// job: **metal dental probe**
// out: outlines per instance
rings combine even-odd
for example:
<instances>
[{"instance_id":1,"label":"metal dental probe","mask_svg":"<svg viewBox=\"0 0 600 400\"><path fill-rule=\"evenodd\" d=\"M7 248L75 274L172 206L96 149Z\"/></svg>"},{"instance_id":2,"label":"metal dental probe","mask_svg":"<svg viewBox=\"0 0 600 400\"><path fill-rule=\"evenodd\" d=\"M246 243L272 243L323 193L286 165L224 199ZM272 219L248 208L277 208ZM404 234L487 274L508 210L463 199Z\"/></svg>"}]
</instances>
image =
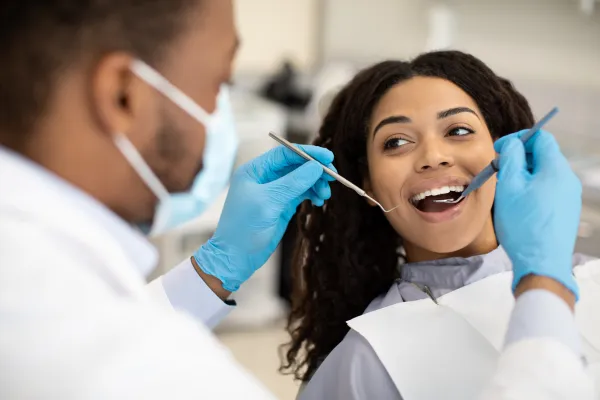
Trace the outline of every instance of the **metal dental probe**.
<instances>
[{"instance_id":1,"label":"metal dental probe","mask_svg":"<svg viewBox=\"0 0 600 400\"><path fill-rule=\"evenodd\" d=\"M326 173L345 186L351 189L357 193L357 194L370 200L379 206L379 207L383 212L388 213L394 210L400 206L397 206L388 210L387 210L377 201L371 197L363 190L337 173L316 160L301 149L297 147L290 142L285 139L278 136L274 132L269 132L270 137L278 142L282 145L293 151L300 156L305 159L311 161L315 161L319 163L323 168Z\"/></svg>"},{"instance_id":2,"label":"metal dental probe","mask_svg":"<svg viewBox=\"0 0 600 400\"><path fill-rule=\"evenodd\" d=\"M455 204L466 198L469 194L478 189L490 178L497 172L499 171L499 163L500 155L497 155L495 159L485 168L480 173L475 176L471 182L456 201L452 199L432 200L437 203ZM530 138L537 132L558 112L558 108L554 107L550 112L537 122L534 126L521 136L520 140L524 143L527 143Z\"/></svg>"}]
</instances>

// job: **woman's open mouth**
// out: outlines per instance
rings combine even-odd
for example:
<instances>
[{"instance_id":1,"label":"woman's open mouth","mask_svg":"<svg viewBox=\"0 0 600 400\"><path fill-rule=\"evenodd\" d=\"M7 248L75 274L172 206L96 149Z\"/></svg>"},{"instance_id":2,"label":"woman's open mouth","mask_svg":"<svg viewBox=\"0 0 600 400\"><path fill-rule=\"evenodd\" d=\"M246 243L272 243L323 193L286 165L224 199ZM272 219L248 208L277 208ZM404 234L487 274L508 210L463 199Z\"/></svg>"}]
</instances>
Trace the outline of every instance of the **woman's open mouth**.
<instances>
[{"instance_id":1,"label":"woman's open mouth","mask_svg":"<svg viewBox=\"0 0 600 400\"><path fill-rule=\"evenodd\" d=\"M439 222L451 218L456 214L452 211L458 211L459 206L464 202L464 199L457 203L442 203L434 201L436 200L444 200L449 199L454 200L458 199L466 188L466 186L444 186L426 191L415 195L410 198L410 202L423 216L427 215L429 220L433 222Z\"/></svg>"}]
</instances>

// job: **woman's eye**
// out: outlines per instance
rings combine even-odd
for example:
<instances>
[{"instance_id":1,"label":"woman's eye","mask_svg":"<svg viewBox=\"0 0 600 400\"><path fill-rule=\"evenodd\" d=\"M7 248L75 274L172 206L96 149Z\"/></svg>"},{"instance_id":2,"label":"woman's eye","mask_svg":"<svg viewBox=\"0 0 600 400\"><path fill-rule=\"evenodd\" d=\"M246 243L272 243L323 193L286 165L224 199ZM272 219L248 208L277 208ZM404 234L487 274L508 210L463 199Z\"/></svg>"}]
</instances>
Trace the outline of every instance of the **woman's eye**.
<instances>
[{"instance_id":1,"label":"woman's eye","mask_svg":"<svg viewBox=\"0 0 600 400\"><path fill-rule=\"evenodd\" d=\"M463 136L471 134L475 133L474 132L473 130L468 128L462 127L456 127L452 129L448 132L449 137L450 136Z\"/></svg>"},{"instance_id":2,"label":"woman's eye","mask_svg":"<svg viewBox=\"0 0 600 400\"><path fill-rule=\"evenodd\" d=\"M407 140L400 138L391 138L393 139L388 139L384 144L384 148L385 150L389 150L396 149L407 144L411 142Z\"/></svg>"}]
</instances>

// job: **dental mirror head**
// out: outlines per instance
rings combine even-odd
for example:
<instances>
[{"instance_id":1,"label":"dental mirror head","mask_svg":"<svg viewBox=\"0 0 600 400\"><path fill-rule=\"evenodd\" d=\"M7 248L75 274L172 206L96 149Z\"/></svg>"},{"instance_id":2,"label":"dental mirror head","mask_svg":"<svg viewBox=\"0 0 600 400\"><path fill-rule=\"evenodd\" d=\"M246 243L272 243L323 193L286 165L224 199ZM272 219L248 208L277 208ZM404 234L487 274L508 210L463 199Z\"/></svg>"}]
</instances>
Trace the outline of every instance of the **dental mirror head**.
<instances>
[{"instance_id":1,"label":"dental mirror head","mask_svg":"<svg viewBox=\"0 0 600 400\"><path fill-rule=\"evenodd\" d=\"M455 204L463 200L466 197L461 195L456 199L449 199L451 198L446 199L432 200L437 203L451 204Z\"/></svg>"}]
</instances>

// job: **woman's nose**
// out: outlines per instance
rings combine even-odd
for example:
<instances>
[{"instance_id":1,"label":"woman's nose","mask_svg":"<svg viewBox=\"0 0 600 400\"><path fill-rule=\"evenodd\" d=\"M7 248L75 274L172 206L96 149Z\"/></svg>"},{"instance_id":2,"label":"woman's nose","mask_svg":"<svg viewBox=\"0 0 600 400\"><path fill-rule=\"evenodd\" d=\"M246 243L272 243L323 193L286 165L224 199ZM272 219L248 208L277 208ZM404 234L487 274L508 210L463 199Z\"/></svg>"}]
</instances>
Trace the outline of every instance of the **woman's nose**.
<instances>
[{"instance_id":1,"label":"woman's nose","mask_svg":"<svg viewBox=\"0 0 600 400\"><path fill-rule=\"evenodd\" d=\"M422 172L430 170L436 170L453 166L454 164L454 159L451 154L451 150L446 144L436 139L421 143L421 151L416 162L415 168L417 172Z\"/></svg>"}]
</instances>

